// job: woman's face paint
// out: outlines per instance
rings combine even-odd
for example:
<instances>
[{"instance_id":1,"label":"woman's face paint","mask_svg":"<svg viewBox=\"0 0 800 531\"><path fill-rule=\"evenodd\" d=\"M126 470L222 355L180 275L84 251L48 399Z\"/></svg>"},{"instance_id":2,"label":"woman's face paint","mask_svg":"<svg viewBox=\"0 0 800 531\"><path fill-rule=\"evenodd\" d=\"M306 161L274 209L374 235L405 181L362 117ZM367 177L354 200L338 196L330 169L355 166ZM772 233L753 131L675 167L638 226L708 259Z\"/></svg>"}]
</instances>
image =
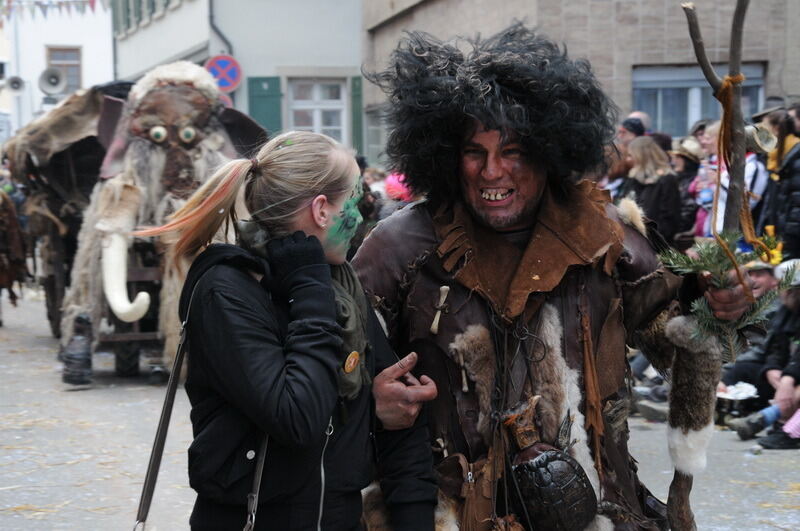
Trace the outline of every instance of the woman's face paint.
<instances>
[{"instance_id":1,"label":"woman's face paint","mask_svg":"<svg viewBox=\"0 0 800 531\"><path fill-rule=\"evenodd\" d=\"M358 203L362 195L362 186L360 176L354 178L355 183L350 193L345 200L339 212L334 215L332 223L326 235L326 248L339 262L344 261L351 241L363 219L358 208Z\"/></svg>"}]
</instances>

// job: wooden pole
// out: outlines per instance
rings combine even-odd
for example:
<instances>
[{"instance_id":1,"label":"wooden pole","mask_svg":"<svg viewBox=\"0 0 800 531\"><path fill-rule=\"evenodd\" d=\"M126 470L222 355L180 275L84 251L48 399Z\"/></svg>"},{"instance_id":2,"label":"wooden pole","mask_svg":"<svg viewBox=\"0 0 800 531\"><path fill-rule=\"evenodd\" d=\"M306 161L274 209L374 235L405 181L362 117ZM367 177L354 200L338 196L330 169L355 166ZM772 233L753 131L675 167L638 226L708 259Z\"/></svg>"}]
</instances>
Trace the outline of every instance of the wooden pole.
<instances>
[{"instance_id":1,"label":"wooden pole","mask_svg":"<svg viewBox=\"0 0 800 531\"><path fill-rule=\"evenodd\" d=\"M739 227L739 215L744 199L745 144L744 121L741 108L741 83L734 83L732 87L733 103L726 118L732 125L728 166L729 182L723 224L723 231L737 231ZM703 73L716 96L724 83L717 75L707 57L694 5L691 1L681 4L687 19L690 36L694 49L695 55ZM733 78L741 73L742 40L743 26L749 0L737 0L732 24L729 54L729 70L728 75Z\"/></svg>"}]
</instances>

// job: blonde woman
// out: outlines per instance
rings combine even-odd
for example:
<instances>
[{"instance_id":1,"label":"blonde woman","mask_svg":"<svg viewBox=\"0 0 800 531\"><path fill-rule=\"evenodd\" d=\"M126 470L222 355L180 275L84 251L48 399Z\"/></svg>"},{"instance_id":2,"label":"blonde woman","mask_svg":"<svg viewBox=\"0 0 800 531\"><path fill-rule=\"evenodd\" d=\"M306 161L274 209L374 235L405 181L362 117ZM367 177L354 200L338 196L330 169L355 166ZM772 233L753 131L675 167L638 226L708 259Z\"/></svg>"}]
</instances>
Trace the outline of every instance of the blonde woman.
<instances>
[{"instance_id":1,"label":"blonde woman","mask_svg":"<svg viewBox=\"0 0 800 531\"><path fill-rule=\"evenodd\" d=\"M671 167L667 153L650 138L644 136L633 139L628 146L628 160L632 167L618 197L634 199L648 218L656 223L658 231L670 243L680 227L681 201L676 176Z\"/></svg>"},{"instance_id":2,"label":"blonde woman","mask_svg":"<svg viewBox=\"0 0 800 531\"><path fill-rule=\"evenodd\" d=\"M227 164L178 211L168 225L143 234L176 233L175 253L185 257L197 256L189 271L179 307L181 320L187 319L188 359L186 390L192 405L193 441L189 450L189 480L198 495L190 521L193 530L242 529L258 450L265 433L269 438L255 529L307 530L312 529L359 530L362 510L360 490L369 484L376 450L384 494L395 529L432 529L436 490L426 429L419 421L411 430L373 432L371 384L378 370L385 369L377 378L401 378L414 363L415 354L395 365L392 353L345 254L361 218L356 205L363 190L353 153L326 136L305 132L288 132L269 141L252 160L236 160ZM435 385L424 376L421 383L409 374L395 384L419 396L435 394ZM208 244L224 222L236 223L239 245ZM251 219L237 221L234 206L242 194ZM380 412L384 425L398 412Z\"/></svg>"}]
</instances>

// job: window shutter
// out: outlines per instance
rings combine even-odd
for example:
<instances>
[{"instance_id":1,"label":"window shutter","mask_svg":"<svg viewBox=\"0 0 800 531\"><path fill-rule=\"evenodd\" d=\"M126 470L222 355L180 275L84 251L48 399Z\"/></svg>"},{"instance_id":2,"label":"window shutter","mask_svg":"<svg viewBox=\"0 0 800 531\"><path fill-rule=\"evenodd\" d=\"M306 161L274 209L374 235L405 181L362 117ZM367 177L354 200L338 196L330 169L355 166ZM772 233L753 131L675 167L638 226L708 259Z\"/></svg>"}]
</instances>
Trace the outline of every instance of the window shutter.
<instances>
[{"instance_id":1,"label":"window shutter","mask_svg":"<svg viewBox=\"0 0 800 531\"><path fill-rule=\"evenodd\" d=\"M280 84L280 77L273 76L271 77L248 77L248 86L249 112L251 117L263 127L267 129L271 138L282 129L282 95Z\"/></svg>"},{"instance_id":2,"label":"window shutter","mask_svg":"<svg viewBox=\"0 0 800 531\"><path fill-rule=\"evenodd\" d=\"M351 78L351 101L352 123L351 132L352 146L360 156L365 154L364 145L363 114L362 77L356 76Z\"/></svg>"}]
</instances>

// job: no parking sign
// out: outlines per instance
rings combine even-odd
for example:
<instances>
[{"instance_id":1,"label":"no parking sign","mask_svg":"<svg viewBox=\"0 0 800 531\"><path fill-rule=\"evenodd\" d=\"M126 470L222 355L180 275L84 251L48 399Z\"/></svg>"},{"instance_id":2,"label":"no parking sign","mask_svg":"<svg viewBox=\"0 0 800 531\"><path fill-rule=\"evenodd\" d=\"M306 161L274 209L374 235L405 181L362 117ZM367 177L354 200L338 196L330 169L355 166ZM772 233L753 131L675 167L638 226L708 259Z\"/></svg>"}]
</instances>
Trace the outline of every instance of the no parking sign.
<instances>
[{"instance_id":1,"label":"no parking sign","mask_svg":"<svg viewBox=\"0 0 800 531\"><path fill-rule=\"evenodd\" d=\"M242 79L242 70L238 62L232 56L226 55L218 55L206 60L205 67L217 81L219 89L224 92L232 92L238 87Z\"/></svg>"}]
</instances>

